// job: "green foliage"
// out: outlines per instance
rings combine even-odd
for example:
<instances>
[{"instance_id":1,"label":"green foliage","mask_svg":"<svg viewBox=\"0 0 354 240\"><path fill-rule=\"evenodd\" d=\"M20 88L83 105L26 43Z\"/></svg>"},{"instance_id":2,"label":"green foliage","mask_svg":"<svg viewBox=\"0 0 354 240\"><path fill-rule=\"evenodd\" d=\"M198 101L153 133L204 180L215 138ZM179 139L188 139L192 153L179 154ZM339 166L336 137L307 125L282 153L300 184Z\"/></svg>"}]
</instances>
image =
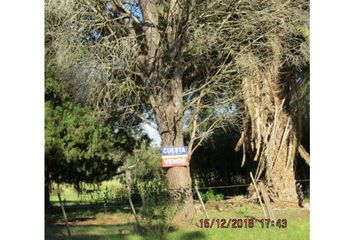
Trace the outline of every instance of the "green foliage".
<instances>
[{"instance_id":1,"label":"green foliage","mask_svg":"<svg viewBox=\"0 0 354 240\"><path fill-rule=\"evenodd\" d=\"M125 189L123 189L115 190L110 188L106 187L98 189L93 190L89 192L90 198L90 203L93 204L99 204L99 205L103 204L104 207L111 204L121 204L121 202L124 198L124 202L127 202L127 194Z\"/></svg>"},{"instance_id":2,"label":"green foliage","mask_svg":"<svg viewBox=\"0 0 354 240\"><path fill-rule=\"evenodd\" d=\"M224 199L224 195L222 194L215 194L213 190L210 187L206 193L201 193L201 194L203 201L207 202L208 201L219 201Z\"/></svg>"},{"instance_id":3,"label":"green foliage","mask_svg":"<svg viewBox=\"0 0 354 240\"><path fill-rule=\"evenodd\" d=\"M143 206L141 214L143 221L144 227L146 227L148 239L152 239L161 240L167 239L167 235L169 231L171 224L173 218L177 212L178 208L172 198L168 190L166 180L156 178L156 179L139 183L138 186L139 192L142 198Z\"/></svg>"},{"instance_id":4,"label":"green foliage","mask_svg":"<svg viewBox=\"0 0 354 240\"><path fill-rule=\"evenodd\" d=\"M139 182L140 181L152 180L156 178L162 178L164 174L164 172L162 168L161 167L161 162L160 149L155 147L147 146L146 144L142 144L139 148L139 149L134 150L134 154L133 156L134 160L139 159L139 164L134 168L133 172Z\"/></svg>"},{"instance_id":5,"label":"green foliage","mask_svg":"<svg viewBox=\"0 0 354 240\"><path fill-rule=\"evenodd\" d=\"M96 118L88 107L81 105L71 100L68 95L64 84L55 78L54 74L47 73L45 85L45 156L46 182L71 183L79 186L79 182L99 182L110 178L114 175L116 170L121 164L120 156L124 155L133 149L135 145L135 139L124 133L115 134L110 126Z\"/></svg>"},{"instance_id":6,"label":"green foliage","mask_svg":"<svg viewBox=\"0 0 354 240\"><path fill-rule=\"evenodd\" d=\"M61 196L64 201L69 201L71 205L91 205L95 206L99 205L105 207L109 205L119 206L124 204L128 204L128 198L126 186L118 179L113 180L105 181L97 184L89 184L81 183L79 191L73 185L67 184L53 184L52 187L51 196L50 200L54 203L58 204L57 190L61 193Z\"/></svg>"},{"instance_id":7,"label":"green foliage","mask_svg":"<svg viewBox=\"0 0 354 240\"><path fill-rule=\"evenodd\" d=\"M233 240L237 239L246 240L286 240L304 240L309 239L309 232L310 226L309 215L309 211L302 211L299 215L299 209L288 209L280 209L276 218L284 218L288 220L288 227L283 229L276 227L262 228L261 223L257 222L253 228L215 228L201 228L187 221L182 221L178 223L178 230L169 232L167 238L171 240L196 240L198 239L205 240L209 239L214 240ZM108 219L115 224L107 225L95 224L79 225L70 228L73 236L69 239L85 240L110 239L115 240L120 239L129 240L127 239L145 240L149 237L145 234L137 233L135 230L134 216L130 213L123 212L105 213L98 214L94 211L88 211L81 208L77 208L68 213L69 216L82 216L89 217L91 222L93 217L95 220ZM246 215L240 215L234 211L227 211L219 212L216 210L207 210L211 218L219 218L229 219L240 218L244 219L253 216L257 218L262 218L263 214L261 208L246 203L244 209ZM67 239L65 225L55 225L47 224L45 230L45 235L46 239ZM62 221L62 215L59 210L52 218L52 222ZM201 214L199 218L205 218ZM196 224L200 225L199 220Z\"/></svg>"},{"instance_id":8,"label":"green foliage","mask_svg":"<svg viewBox=\"0 0 354 240\"><path fill-rule=\"evenodd\" d=\"M237 206L236 211L237 216L244 216L248 214L250 214L250 210L249 206L243 204L239 204L241 205Z\"/></svg>"}]
</instances>

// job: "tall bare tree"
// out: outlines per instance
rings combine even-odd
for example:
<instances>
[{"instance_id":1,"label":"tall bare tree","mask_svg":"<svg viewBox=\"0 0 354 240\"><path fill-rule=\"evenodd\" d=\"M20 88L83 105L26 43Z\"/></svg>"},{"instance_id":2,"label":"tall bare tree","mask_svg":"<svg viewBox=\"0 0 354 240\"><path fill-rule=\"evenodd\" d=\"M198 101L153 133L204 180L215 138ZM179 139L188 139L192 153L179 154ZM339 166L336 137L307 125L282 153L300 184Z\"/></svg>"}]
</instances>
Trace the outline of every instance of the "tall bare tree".
<instances>
[{"instance_id":1,"label":"tall bare tree","mask_svg":"<svg viewBox=\"0 0 354 240\"><path fill-rule=\"evenodd\" d=\"M46 0L46 19L47 53L55 56L55 64L72 85L74 95L81 93L79 98L93 103L99 115L107 119L116 114L119 127L127 127L138 119L143 121L153 127L156 125L164 146L181 146L187 144L190 157L195 150L215 129L223 126L227 119L235 121L236 86L229 73L231 65L226 63L232 55L222 49L218 50L217 44L222 41L217 37L217 30L212 27L212 23L206 24L200 16L201 10L198 5L206 9L212 2L205 2L181 0L162 1L158 0L148 0L120 2L119 0L103 1L84 0L80 1L58 1ZM184 206L180 214L187 215L191 212L192 202L191 179L189 167L172 167L167 169L168 188L176 201L183 201ZM187 142L183 142L186 135Z\"/></svg>"}]
</instances>

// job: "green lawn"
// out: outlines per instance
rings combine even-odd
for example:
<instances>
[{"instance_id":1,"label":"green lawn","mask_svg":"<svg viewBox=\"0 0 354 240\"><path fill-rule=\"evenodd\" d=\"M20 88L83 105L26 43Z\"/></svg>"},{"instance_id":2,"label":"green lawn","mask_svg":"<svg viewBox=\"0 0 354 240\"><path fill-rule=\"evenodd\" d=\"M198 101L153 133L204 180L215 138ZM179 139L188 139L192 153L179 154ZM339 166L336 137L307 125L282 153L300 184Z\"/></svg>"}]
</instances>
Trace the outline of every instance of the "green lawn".
<instances>
[{"instance_id":1,"label":"green lawn","mask_svg":"<svg viewBox=\"0 0 354 240\"><path fill-rule=\"evenodd\" d=\"M166 239L175 240L219 239L226 240L232 239L259 240L304 240L309 239L309 210L301 209L275 209L276 218L286 218L288 223L287 228L280 228L276 227L262 228L260 223L255 223L255 228L221 228L203 229L197 226L199 223L199 219L204 217L201 213L195 217L194 221L190 222L177 222L173 224L169 233ZM70 229L73 236L69 239L85 239L89 240L108 239L137 240L150 238L145 234L139 234L136 230L133 216L129 212L129 207L104 212L100 209L91 210L83 209L68 209L68 218L72 220ZM258 218L262 218L262 212L258 205L248 204L238 205L220 212L214 209L213 204L209 204L208 212L211 218L248 218L253 217ZM57 210L53 213L47 216L47 221L45 233L47 239L68 239L66 229L62 222L60 211ZM157 236L149 239L158 240Z\"/></svg>"},{"instance_id":2,"label":"green lawn","mask_svg":"<svg viewBox=\"0 0 354 240\"><path fill-rule=\"evenodd\" d=\"M120 197L126 196L125 190L125 186L121 182L120 180L111 180L109 181L103 181L99 186L95 186L91 184L83 184L82 189L83 187L83 192L79 193L77 191L72 185L66 184L61 184L60 187L55 184L51 190L52 193L50 197L50 201L55 205L59 205L59 200L57 194L58 190L60 192L62 200L66 202L66 205L71 205L86 204L91 202L95 202L99 201L116 199Z\"/></svg>"},{"instance_id":3,"label":"green lawn","mask_svg":"<svg viewBox=\"0 0 354 240\"><path fill-rule=\"evenodd\" d=\"M304 240L309 239L309 220L297 219L299 220L289 220L289 225L287 229L271 228L266 228L256 227L252 229L215 229L217 228L209 229L197 229L192 230L190 229L186 230L180 229L169 234L167 239L176 240L219 239L227 240L235 239L260 240L258 239L269 240L280 239L289 240ZM123 225L94 226L78 226L70 228L73 236L69 239L130 239L132 240L137 239L146 239L144 236L134 233L134 226L122 224ZM46 239L66 239L67 233L65 227L54 227L52 226L47 228L46 233Z\"/></svg>"}]
</instances>

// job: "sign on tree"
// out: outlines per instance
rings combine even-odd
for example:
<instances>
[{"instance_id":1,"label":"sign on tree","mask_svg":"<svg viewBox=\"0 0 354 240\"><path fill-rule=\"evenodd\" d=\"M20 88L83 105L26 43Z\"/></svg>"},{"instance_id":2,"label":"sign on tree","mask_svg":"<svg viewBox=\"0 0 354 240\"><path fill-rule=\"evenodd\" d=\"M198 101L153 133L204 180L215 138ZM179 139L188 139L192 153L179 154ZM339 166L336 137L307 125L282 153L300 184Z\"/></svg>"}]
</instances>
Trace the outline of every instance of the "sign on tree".
<instances>
[{"instance_id":1,"label":"sign on tree","mask_svg":"<svg viewBox=\"0 0 354 240\"><path fill-rule=\"evenodd\" d=\"M170 167L183 166L187 166L189 165L188 156L188 147L186 146L181 146L177 147L165 147L161 148L162 166L163 167Z\"/></svg>"}]
</instances>

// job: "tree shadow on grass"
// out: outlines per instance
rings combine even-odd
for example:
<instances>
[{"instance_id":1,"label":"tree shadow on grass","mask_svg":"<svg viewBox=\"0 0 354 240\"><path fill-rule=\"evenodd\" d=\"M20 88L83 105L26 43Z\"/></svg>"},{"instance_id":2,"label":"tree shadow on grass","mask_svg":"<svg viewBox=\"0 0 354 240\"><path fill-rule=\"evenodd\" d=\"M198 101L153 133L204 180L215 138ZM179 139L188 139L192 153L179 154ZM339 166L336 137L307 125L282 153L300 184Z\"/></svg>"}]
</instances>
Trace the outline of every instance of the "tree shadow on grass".
<instances>
[{"instance_id":1,"label":"tree shadow on grass","mask_svg":"<svg viewBox=\"0 0 354 240\"><path fill-rule=\"evenodd\" d=\"M131 235L123 234L115 234L111 235L93 236L81 235L83 236L70 236L72 237L58 236L48 237L46 236L45 240L62 240L66 239L71 240L118 240L116 239L123 240L129 240L138 239L136 238L132 238ZM142 238L138 238L139 240Z\"/></svg>"},{"instance_id":2,"label":"tree shadow on grass","mask_svg":"<svg viewBox=\"0 0 354 240\"><path fill-rule=\"evenodd\" d=\"M95 219L95 216L100 213L122 213L131 214L131 209L127 206L113 206L105 207L101 205L72 205L70 206L65 206L65 210L69 221L75 221ZM47 224L53 224L58 221L63 221L62 209L58 206L51 206L50 210L46 210L45 219ZM136 208L139 209L139 207Z\"/></svg>"},{"instance_id":3,"label":"tree shadow on grass","mask_svg":"<svg viewBox=\"0 0 354 240\"><path fill-rule=\"evenodd\" d=\"M105 239L108 240L112 239L131 240L140 240L151 239L151 236L147 230L148 229L142 229L138 230L135 223L125 223L127 224L105 225L94 225L74 226L70 227L71 237L68 237L67 229L63 226L46 226L45 233L45 240L62 240L66 239L75 240L101 240ZM198 240L207 239L207 236L201 231L192 231L178 234L174 239L179 240ZM178 232L178 230L173 227L169 229L169 233Z\"/></svg>"},{"instance_id":4,"label":"tree shadow on grass","mask_svg":"<svg viewBox=\"0 0 354 240\"><path fill-rule=\"evenodd\" d=\"M70 227L71 237L68 237L67 230L65 226L56 226L50 225L45 227L45 239L54 240L73 239L77 240L82 239L92 240L105 239L140 239L137 233L136 229L136 225L133 223L125 223L127 224L104 225L94 225L72 226Z\"/></svg>"},{"instance_id":5,"label":"tree shadow on grass","mask_svg":"<svg viewBox=\"0 0 354 240\"><path fill-rule=\"evenodd\" d=\"M181 236L177 239L180 240L198 240L207 239L207 237L205 233L200 231L194 231L192 232L188 232L181 234Z\"/></svg>"}]
</instances>

